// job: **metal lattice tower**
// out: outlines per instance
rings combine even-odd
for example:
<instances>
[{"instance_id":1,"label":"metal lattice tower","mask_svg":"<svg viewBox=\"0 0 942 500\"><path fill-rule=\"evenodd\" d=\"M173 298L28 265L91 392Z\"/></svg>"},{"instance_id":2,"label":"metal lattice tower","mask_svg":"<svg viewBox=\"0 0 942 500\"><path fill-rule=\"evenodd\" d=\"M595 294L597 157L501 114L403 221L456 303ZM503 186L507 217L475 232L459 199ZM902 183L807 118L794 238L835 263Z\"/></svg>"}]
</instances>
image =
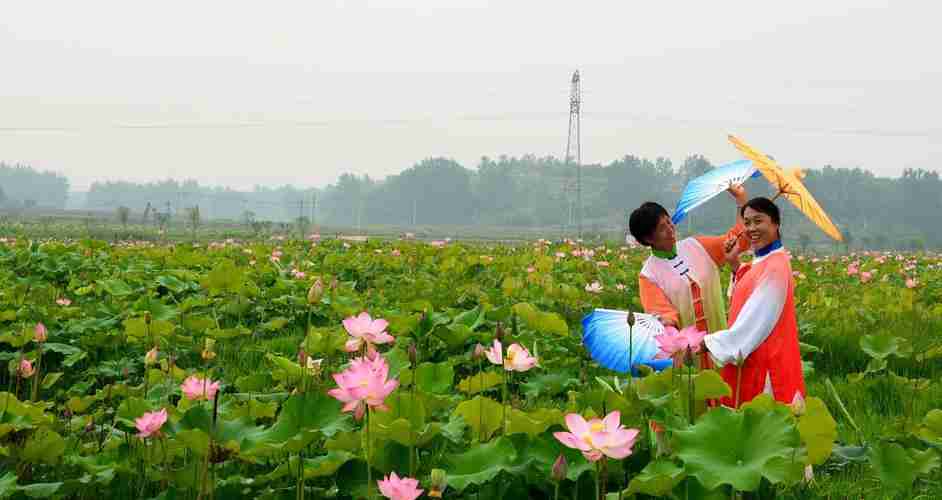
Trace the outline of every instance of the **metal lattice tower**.
<instances>
[{"instance_id":1,"label":"metal lattice tower","mask_svg":"<svg viewBox=\"0 0 942 500\"><path fill-rule=\"evenodd\" d=\"M576 169L576 206L577 232L578 238L582 238L583 224L583 214L581 168L581 102L580 75L578 70L573 73L571 81L569 126L565 159L567 166L573 158L573 146L575 155Z\"/></svg>"}]
</instances>

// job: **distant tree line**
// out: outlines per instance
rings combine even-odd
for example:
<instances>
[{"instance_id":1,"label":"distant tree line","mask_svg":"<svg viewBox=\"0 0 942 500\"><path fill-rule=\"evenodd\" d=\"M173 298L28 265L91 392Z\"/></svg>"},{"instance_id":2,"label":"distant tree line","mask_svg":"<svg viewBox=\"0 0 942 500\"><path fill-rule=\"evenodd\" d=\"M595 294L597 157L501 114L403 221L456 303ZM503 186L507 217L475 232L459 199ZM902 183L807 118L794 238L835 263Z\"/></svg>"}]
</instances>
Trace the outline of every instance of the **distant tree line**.
<instances>
[{"instance_id":1,"label":"distant tree line","mask_svg":"<svg viewBox=\"0 0 942 500\"><path fill-rule=\"evenodd\" d=\"M60 209L64 208L68 198L69 186L68 179L60 174L48 171L39 171L29 166L20 164L7 164L0 161L0 207L11 209L39 207Z\"/></svg>"},{"instance_id":2,"label":"distant tree line","mask_svg":"<svg viewBox=\"0 0 942 500\"><path fill-rule=\"evenodd\" d=\"M562 234L572 234L578 219L576 167L558 158L527 155L520 157L482 157L473 170L447 158L429 158L383 180L344 172L334 183L320 189L257 186L251 191L238 191L227 188L202 186L194 181L169 180L149 183L101 182L93 184L85 199L85 209L114 212L118 207L128 207L131 222L146 216L185 219L195 208L203 219L227 219L248 224L269 221L352 227L386 225L421 228L430 225L477 225L555 228ZM898 178L878 177L866 170L826 167L806 171L805 183L841 229L851 246L867 248L941 246L942 240L942 182L937 171L907 169ZM667 158L649 159L628 155L609 163L582 165L583 233L611 236L624 227L627 213L644 201L656 201L672 209L687 181L716 167L702 155L691 155L677 167ZM61 208L65 203L69 182L63 176L26 167L0 164L0 203ZM724 195L698 208L681 226L681 232L721 232L733 222L732 205ZM798 245L821 245L827 240L786 203L781 202L785 217L784 235ZM771 195L768 183L760 177L746 184L753 195Z\"/></svg>"}]
</instances>

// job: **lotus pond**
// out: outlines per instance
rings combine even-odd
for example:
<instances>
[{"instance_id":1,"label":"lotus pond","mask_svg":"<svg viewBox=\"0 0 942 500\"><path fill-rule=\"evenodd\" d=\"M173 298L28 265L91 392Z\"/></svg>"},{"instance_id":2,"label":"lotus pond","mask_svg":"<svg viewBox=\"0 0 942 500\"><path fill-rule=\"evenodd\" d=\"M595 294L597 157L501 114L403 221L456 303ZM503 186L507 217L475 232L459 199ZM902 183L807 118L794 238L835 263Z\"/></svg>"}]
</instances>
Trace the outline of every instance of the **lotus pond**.
<instances>
[{"instance_id":1,"label":"lotus pond","mask_svg":"<svg viewBox=\"0 0 942 500\"><path fill-rule=\"evenodd\" d=\"M808 398L801 405L783 405L761 397L737 410L707 407L703 401L731 393L717 373L684 367L630 377L605 370L589 358L580 342L580 319L595 307L638 311L637 276L646 251L615 245L539 241L521 246L487 246L451 242L237 241L171 243L0 240L0 391L0 498L312 498L567 498L942 498L942 258L933 254L868 253L837 256L793 255Z\"/></svg>"}]
</instances>

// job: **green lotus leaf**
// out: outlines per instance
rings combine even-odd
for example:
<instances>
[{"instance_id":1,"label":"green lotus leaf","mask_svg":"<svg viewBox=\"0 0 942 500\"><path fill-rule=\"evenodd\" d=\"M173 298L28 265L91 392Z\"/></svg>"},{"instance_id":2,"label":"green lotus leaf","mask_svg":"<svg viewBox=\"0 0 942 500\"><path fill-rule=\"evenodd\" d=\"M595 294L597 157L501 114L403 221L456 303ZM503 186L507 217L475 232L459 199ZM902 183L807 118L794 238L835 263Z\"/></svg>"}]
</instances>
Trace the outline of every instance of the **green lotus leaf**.
<instances>
[{"instance_id":1,"label":"green lotus leaf","mask_svg":"<svg viewBox=\"0 0 942 500\"><path fill-rule=\"evenodd\" d=\"M479 395L472 399L460 403L455 409L454 414L460 415L468 426L472 429L473 437L481 436L481 441L487 441L498 430L502 428L504 416L504 408L500 403L485 397Z\"/></svg>"},{"instance_id":2,"label":"green lotus leaf","mask_svg":"<svg viewBox=\"0 0 942 500\"><path fill-rule=\"evenodd\" d=\"M208 452L210 438L208 434L202 430L198 429L188 429L177 432L174 437L190 451L200 456L205 457Z\"/></svg>"},{"instance_id":3,"label":"green lotus leaf","mask_svg":"<svg viewBox=\"0 0 942 500\"><path fill-rule=\"evenodd\" d=\"M17 478L16 473L12 471L8 471L2 476L0 476L0 498L7 498L13 495L17 490L16 482Z\"/></svg>"},{"instance_id":4,"label":"green lotus leaf","mask_svg":"<svg viewBox=\"0 0 942 500\"><path fill-rule=\"evenodd\" d=\"M243 275L244 271L236 266L231 260L225 259L219 261L215 267L206 275L200 280L201 284L204 288L208 289L211 295L219 295L225 293L238 293L242 287Z\"/></svg>"},{"instance_id":5,"label":"green lotus leaf","mask_svg":"<svg viewBox=\"0 0 942 500\"><path fill-rule=\"evenodd\" d=\"M342 451L329 451L326 455L310 459L304 459L303 465L304 477L308 479L333 475L342 466L350 460L354 458L353 454Z\"/></svg>"},{"instance_id":6,"label":"green lotus leaf","mask_svg":"<svg viewBox=\"0 0 942 500\"><path fill-rule=\"evenodd\" d=\"M494 479L500 472L512 470L517 456L517 451L510 439L502 436L492 442L471 446L466 452L455 455L448 461L448 486L460 492L471 485L481 485Z\"/></svg>"},{"instance_id":7,"label":"green lotus leaf","mask_svg":"<svg viewBox=\"0 0 942 500\"><path fill-rule=\"evenodd\" d=\"M667 496L683 479L686 475L683 468L668 460L661 459L650 463L638 474L633 477L630 482L628 487L624 492L625 495L630 495L638 493L651 496Z\"/></svg>"},{"instance_id":8,"label":"green lotus leaf","mask_svg":"<svg viewBox=\"0 0 942 500\"><path fill-rule=\"evenodd\" d=\"M57 433L48 429L39 429L32 434L27 440L20 454L21 459L28 462L37 463L45 463L51 465L56 464L64 452L66 447L66 441Z\"/></svg>"},{"instance_id":9,"label":"green lotus leaf","mask_svg":"<svg viewBox=\"0 0 942 500\"><path fill-rule=\"evenodd\" d=\"M461 380L458 385L458 389L463 392L473 395L499 385L503 383L503 376L497 372L491 371L484 371L472 376Z\"/></svg>"},{"instance_id":10,"label":"green lotus leaf","mask_svg":"<svg viewBox=\"0 0 942 500\"><path fill-rule=\"evenodd\" d=\"M186 283L173 276L169 275L163 275L156 278L156 283L162 286L175 293L180 293L184 291L187 287Z\"/></svg>"},{"instance_id":11,"label":"green lotus leaf","mask_svg":"<svg viewBox=\"0 0 942 500\"><path fill-rule=\"evenodd\" d=\"M723 397L733 395L730 388L717 371L713 370L703 370L694 377L694 396L699 401L709 399L717 399Z\"/></svg>"},{"instance_id":12,"label":"green lotus leaf","mask_svg":"<svg viewBox=\"0 0 942 500\"><path fill-rule=\"evenodd\" d=\"M56 494L63 485L65 483L59 482L55 482L53 483L36 483L18 487L18 490L24 493L28 498L49 498Z\"/></svg>"},{"instance_id":13,"label":"green lotus leaf","mask_svg":"<svg viewBox=\"0 0 942 500\"><path fill-rule=\"evenodd\" d=\"M891 355L903 358L908 357L912 354L912 346L906 339L899 337L873 334L861 337L860 342L861 349L867 354L873 358L878 359L885 359Z\"/></svg>"},{"instance_id":14,"label":"green lotus leaf","mask_svg":"<svg viewBox=\"0 0 942 500\"><path fill-rule=\"evenodd\" d=\"M554 371L540 374L529 379L526 383L522 384L525 395L529 398L535 398L539 396L552 397L562 393L568 388L578 382L578 379L565 372Z\"/></svg>"},{"instance_id":15,"label":"green lotus leaf","mask_svg":"<svg viewBox=\"0 0 942 500\"><path fill-rule=\"evenodd\" d=\"M399 418L387 424L381 424L371 425L371 430L377 431L372 435L381 439L392 440L404 446L416 446L421 447L426 445L436 436L441 432L441 424L435 422L427 424L418 429L405 418Z\"/></svg>"},{"instance_id":16,"label":"green lotus leaf","mask_svg":"<svg viewBox=\"0 0 942 500\"><path fill-rule=\"evenodd\" d=\"M661 407L671 402L677 390L677 382L674 381L673 368L669 368L659 373L652 374L637 381L637 392L640 399L649 403L656 407Z\"/></svg>"},{"instance_id":17,"label":"green lotus leaf","mask_svg":"<svg viewBox=\"0 0 942 500\"><path fill-rule=\"evenodd\" d=\"M444 393L449 391L453 385L454 377L453 362L447 361L440 363L431 363L427 362L419 364L416 368L417 376L417 387L424 391L434 393ZM399 375L400 382L403 387L412 385L412 373L410 369L403 369Z\"/></svg>"},{"instance_id":18,"label":"green lotus leaf","mask_svg":"<svg viewBox=\"0 0 942 500\"><path fill-rule=\"evenodd\" d=\"M327 440L325 444L325 449L332 451L338 451L357 452L362 450L362 441L361 432L357 431L351 431L347 432L342 432L335 434L333 438Z\"/></svg>"},{"instance_id":19,"label":"green lotus leaf","mask_svg":"<svg viewBox=\"0 0 942 500\"><path fill-rule=\"evenodd\" d=\"M278 331L284 328L290 321L286 318L281 317L277 318L274 318L262 324L261 327L264 330L270 332Z\"/></svg>"},{"instance_id":20,"label":"green lotus leaf","mask_svg":"<svg viewBox=\"0 0 942 500\"><path fill-rule=\"evenodd\" d=\"M478 328L483 324L486 314L484 308L478 306L473 309L461 312L453 318L453 324L460 324L468 327L472 332Z\"/></svg>"},{"instance_id":21,"label":"green lotus leaf","mask_svg":"<svg viewBox=\"0 0 942 500\"><path fill-rule=\"evenodd\" d=\"M550 409L542 408L526 412L516 409L511 409L508 415L508 420L507 433L512 434L523 433L528 435L534 437L544 432L550 427L554 425L562 425L563 421L563 412L557 409Z\"/></svg>"},{"instance_id":22,"label":"green lotus leaf","mask_svg":"<svg viewBox=\"0 0 942 500\"><path fill-rule=\"evenodd\" d=\"M562 336L569 336L569 331L568 326L563 318L555 313L539 311L536 307L528 303L519 303L513 306L513 310L524 323L532 330L542 333L550 333Z\"/></svg>"},{"instance_id":23,"label":"green lotus leaf","mask_svg":"<svg viewBox=\"0 0 942 500\"><path fill-rule=\"evenodd\" d=\"M125 281L118 279L106 279L104 280L99 280L98 283L105 291L111 295L118 297L126 296L132 294L133 290Z\"/></svg>"},{"instance_id":24,"label":"green lotus leaf","mask_svg":"<svg viewBox=\"0 0 942 500\"><path fill-rule=\"evenodd\" d=\"M916 475L930 475L934 470L939 468L942 462L937 451L931 448L925 450L907 449L907 451L913 461Z\"/></svg>"},{"instance_id":25,"label":"green lotus leaf","mask_svg":"<svg viewBox=\"0 0 942 500\"><path fill-rule=\"evenodd\" d=\"M905 448L896 443L882 441L870 448L869 456L872 468L883 486L898 492L906 490L911 486L916 476L915 462Z\"/></svg>"},{"instance_id":26,"label":"green lotus leaf","mask_svg":"<svg viewBox=\"0 0 942 500\"><path fill-rule=\"evenodd\" d=\"M236 379L235 386L239 391L248 393L257 392L263 392L271 387L272 378L270 373L266 371L260 372L248 375L242 376Z\"/></svg>"},{"instance_id":27,"label":"green lotus leaf","mask_svg":"<svg viewBox=\"0 0 942 500\"><path fill-rule=\"evenodd\" d=\"M474 336L474 332L467 326L463 324L451 324L436 327L431 333L443 341L452 350L460 348L464 346L468 340Z\"/></svg>"},{"instance_id":28,"label":"green lotus leaf","mask_svg":"<svg viewBox=\"0 0 942 500\"><path fill-rule=\"evenodd\" d=\"M348 338L347 334L342 329L334 328L316 328L312 327L307 336L303 345L305 352L314 357L327 356L342 351L345 343Z\"/></svg>"},{"instance_id":29,"label":"green lotus leaf","mask_svg":"<svg viewBox=\"0 0 942 500\"><path fill-rule=\"evenodd\" d=\"M800 441L799 434L789 415L776 411L770 411L755 407L746 407L739 413L722 406L707 412L695 425L685 430L674 431L676 455L684 462L686 473L695 477L709 490L727 484L739 491L756 491L763 476L772 479L783 475L774 468L782 466L772 460L776 458L790 459L796 454Z\"/></svg>"},{"instance_id":30,"label":"green lotus leaf","mask_svg":"<svg viewBox=\"0 0 942 500\"><path fill-rule=\"evenodd\" d=\"M831 454L837 435L837 425L823 401L816 397L808 397L805 403L805 411L798 419L798 428L802 442L806 446L809 464L814 465L823 464Z\"/></svg>"},{"instance_id":31,"label":"green lotus leaf","mask_svg":"<svg viewBox=\"0 0 942 500\"><path fill-rule=\"evenodd\" d=\"M923 439L937 445L942 446L942 410L938 409L933 409L926 415L921 426L917 432L918 436Z\"/></svg>"},{"instance_id":32,"label":"green lotus leaf","mask_svg":"<svg viewBox=\"0 0 942 500\"><path fill-rule=\"evenodd\" d=\"M14 330L0 334L0 343L7 343L15 348L19 348L30 342L34 337L34 331L30 328L23 328L18 330Z\"/></svg>"}]
</instances>

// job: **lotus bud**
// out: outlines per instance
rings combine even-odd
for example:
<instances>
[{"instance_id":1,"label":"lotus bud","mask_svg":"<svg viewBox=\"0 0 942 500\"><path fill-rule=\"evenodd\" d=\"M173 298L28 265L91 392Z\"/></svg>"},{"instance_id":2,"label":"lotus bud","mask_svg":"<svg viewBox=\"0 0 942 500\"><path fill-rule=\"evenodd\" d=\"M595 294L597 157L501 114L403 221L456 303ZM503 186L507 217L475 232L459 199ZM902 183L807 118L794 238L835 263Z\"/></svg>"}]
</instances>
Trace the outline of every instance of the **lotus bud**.
<instances>
[{"instance_id":1,"label":"lotus bud","mask_svg":"<svg viewBox=\"0 0 942 500\"><path fill-rule=\"evenodd\" d=\"M320 374L322 366L323 359L315 359L308 357L306 361L306 366L311 375L316 377Z\"/></svg>"},{"instance_id":2,"label":"lotus bud","mask_svg":"<svg viewBox=\"0 0 942 500\"><path fill-rule=\"evenodd\" d=\"M43 343L47 340L48 334L47 330L45 326L42 322L38 322L35 327L35 333L34 338L37 343Z\"/></svg>"},{"instance_id":3,"label":"lotus bud","mask_svg":"<svg viewBox=\"0 0 942 500\"><path fill-rule=\"evenodd\" d=\"M127 379L129 376L129 369L126 365L124 368L123 366L122 372L123 378Z\"/></svg>"},{"instance_id":4,"label":"lotus bud","mask_svg":"<svg viewBox=\"0 0 942 500\"><path fill-rule=\"evenodd\" d=\"M792 411L794 415L799 417L804 415L806 408L806 404L805 400L799 392L796 393L790 405Z\"/></svg>"},{"instance_id":5,"label":"lotus bud","mask_svg":"<svg viewBox=\"0 0 942 500\"><path fill-rule=\"evenodd\" d=\"M566 477L568 472L568 464L566 458L561 452L558 457L554 463L552 467L552 477L554 481L559 482L563 481Z\"/></svg>"},{"instance_id":6,"label":"lotus bud","mask_svg":"<svg viewBox=\"0 0 942 500\"><path fill-rule=\"evenodd\" d=\"M94 431L94 423L90 416L89 419L85 427L85 433L90 433Z\"/></svg>"},{"instance_id":7,"label":"lotus bud","mask_svg":"<svg viewBox=\"0 0 942 500\"><path fill-rule=\"evenodd\" d=\"M417 353L416 344L413 342L408 349L408 355L411 367L415 368L417 361Z\"/></svg>"},{"instance_id":8,"label":"lotus bud","mask_svg":"<svg viewBox=\"0 0 942 500\"><path fill-rule=\"evenodd\" d=\"M145 365L152 365L157 362L158 354L158 350L156 346L148 351L145 355L144 362L145 360Z\"/></svg>"},{"instance_id":9,"label":"lotus bud","mask_svg":"<svg viewBox=\"0 0 942 500\"><path fill-rule=\"evenodd\" d=\"M302 347L302 348L299 349L297 357L298 363L300 366L304 366L306 363L308 358L307 354Z\"/></svg>"},{"instance_id":10,"label":"lotus bud","mask_svg":"<svg viewBox=\"0 0 942 500\"><path fill-rule=\"evenodd\" d=\"M478 360L484 357L486 350L482 344L479 343L475 345L472 354L472 360Z\"/></svg>"},{"instance_id":11,"label":"lotus bud","mask_svg":"<svg viewBox=\"0 0 942 500\"><path fill-rule=\"evenodd\" d=\"M31 362L25 358L20 361L19 365L18 370L19 375L23 378L30 378L35 372Z\"/></svg>"},{"instance_id":12,"label":"lotus bud","mask_svg":"<svg viewBox=\"0 0 942 500\"><path fill-rule=\"evenodd\" d=\"M209 361L215 358L216 354L214 351L215 339L207 338L205 340L205 345L204 349L201 354L203 360Z\"/></svg>"},{"instance_id":13,"label":"lotus bud","mask_svg":"<svg viewBox=\"0 0 942 500\"><path fill-rule=\"evenodd\" d=\"M150 312L149 311L145 311L144 316L144 320L146 325L150 325L152 320L152 317Z\"/></svg>"},{"instance_id":14,"label":"lotus bud","mask_svg":"<svg viewBox=\"0 0 942 500\"><path fill-rule=\"evenodd\" d=\"M428 496L432 498L442 498L442 492L447 488L447 476L446 471L439 469L432 469L430 476L430 489Z\"/></svg>"},{"instance_id":15,"label":"lotus bud","mask_svg":"<svg viewBox=\"0 0 942 500\"><path fill-rule=\"evenodd\" d=\"M504 337L504 331L501 323L499 322L498 321L496 328L495 334L495 338L502 343L503 343Z\"/></svg>"},{"instance_id":16,"label":"lotus bud","mask_svg":"<svg viewBox=\"0 0 942 500\"><path fill-rule=\"evenodd\" d=\"M324 286L322 281L319 277L310 288L308 294L307 299L309 304L314 304L319 303L323 295L324 291Z\"/></svg>"}]
</instances>

